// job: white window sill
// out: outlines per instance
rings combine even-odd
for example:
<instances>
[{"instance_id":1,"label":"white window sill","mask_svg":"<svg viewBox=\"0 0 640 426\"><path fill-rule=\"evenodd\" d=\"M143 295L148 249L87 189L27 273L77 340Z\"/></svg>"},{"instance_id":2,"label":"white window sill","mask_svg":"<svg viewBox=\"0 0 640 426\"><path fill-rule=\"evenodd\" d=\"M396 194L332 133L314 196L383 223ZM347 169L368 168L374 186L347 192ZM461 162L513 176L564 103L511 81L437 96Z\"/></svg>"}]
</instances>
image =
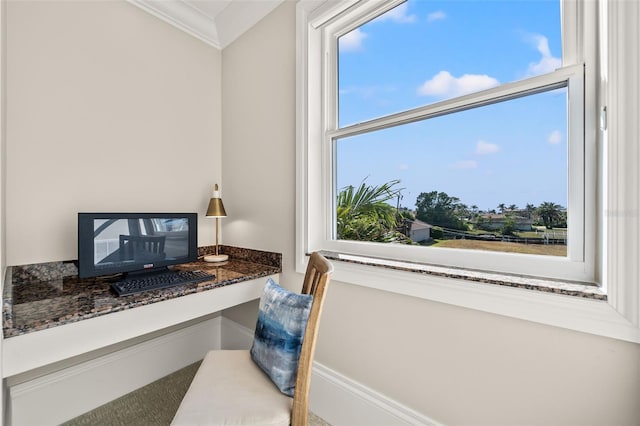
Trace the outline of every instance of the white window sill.
<instances>
[{"instance_id":1,"label":"white window sill","mask_svg":"<svg viewBox=\"0 0 640 426\"><path fill-rule=\"evenodd\" d=\"M521 288L525 289L605 301L607 300L607 296L598 285L578 283L507 274L492 273L458 268L449 268L440 266L357 255L328 251L322 251L323 255L329 259L333 260L373 266L395 270L411 272L422 274L496 285Z\"/></svg>"},{"instance_id":2,"label":"white window sill","mask_svg":"<svg viewBox=\"0 0 640 426\"><path fill-rule=\"evenodd\" d=\"M372 258L329 251L321 252L334 263L333 280L428 300L568 329L633 342L640 343L640 329L626 319L607 303L605 293L597 286L488 273Z\"/></svg>"}]
</instances>

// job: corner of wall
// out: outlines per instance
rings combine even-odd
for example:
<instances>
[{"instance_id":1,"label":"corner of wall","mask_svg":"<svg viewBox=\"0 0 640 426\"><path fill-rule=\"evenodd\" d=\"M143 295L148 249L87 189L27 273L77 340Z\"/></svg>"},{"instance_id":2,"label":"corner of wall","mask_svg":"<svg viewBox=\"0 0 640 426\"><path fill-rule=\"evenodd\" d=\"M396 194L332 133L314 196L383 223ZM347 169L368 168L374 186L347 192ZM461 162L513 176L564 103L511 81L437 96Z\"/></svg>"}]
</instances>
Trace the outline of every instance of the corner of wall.
<instances>
[{"instance_id":1,"label":"corner of wall","mask_svg":"<svg viewBox=\"0 0 640 426\"><path fill-rule=\"evenodd\" d=\"M3 294L6 259L5 250L5 193L6 181L5 177L6 151L6 6L7 2L0 0L0 294ZM0 421L5 425L4 416L5 410L4 383L0 389ZM2 336L0 336L0 354L2 351ZM2 367L0 363L0 377L2 377Z\"/></svg>"}]
</instances>

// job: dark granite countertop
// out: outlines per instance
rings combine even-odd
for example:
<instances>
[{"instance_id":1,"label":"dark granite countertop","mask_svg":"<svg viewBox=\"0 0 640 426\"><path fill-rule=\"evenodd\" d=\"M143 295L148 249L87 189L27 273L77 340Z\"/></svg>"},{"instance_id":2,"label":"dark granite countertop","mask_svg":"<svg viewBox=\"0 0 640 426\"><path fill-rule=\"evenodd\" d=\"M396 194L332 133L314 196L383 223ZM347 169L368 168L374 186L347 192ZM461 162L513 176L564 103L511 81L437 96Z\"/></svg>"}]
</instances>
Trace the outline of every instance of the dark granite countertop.
<instances>
[{"instance_id":1,"label":"dark granite countertop","mask_svg":"<svg viewBox=\"0 0 640 426\"><path fill-rule=\"evenodd\" d=\"M280 273L281 269L281 254L226 246L220 246L220 252L229 255L229 260L221 263L208 263L201 260L174 267L183 270L202 270L216 275L215 280L198 283L180 285L169 288L149 291L129 296L119 297L110 289L111 279L102 277L79 280L75 261L64 261L7 267L3 300L3 331L5 339L11 337L108 314L213 289L219 287ZM199 256L212 253L213 246L199 248Z\"/></svg>"}]
</instances>

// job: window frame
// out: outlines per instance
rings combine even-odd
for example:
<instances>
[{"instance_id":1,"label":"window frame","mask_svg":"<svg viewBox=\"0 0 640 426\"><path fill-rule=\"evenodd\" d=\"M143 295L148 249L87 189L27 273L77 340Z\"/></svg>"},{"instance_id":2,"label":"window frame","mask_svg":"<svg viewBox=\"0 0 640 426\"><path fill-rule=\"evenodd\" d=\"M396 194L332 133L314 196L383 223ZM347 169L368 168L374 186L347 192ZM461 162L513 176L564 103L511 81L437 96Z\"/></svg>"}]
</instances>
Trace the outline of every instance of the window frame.
<instances>
[{"instance_id":1,"label":"window frame","mask_svg":"<svg viewBox=\"0 0 640 426\"><path fill-rule=\"evenodd\" d=\"M554 72L500 85L494 88L434 103L344 127L338 126L338 38L399 4L396 0L387 3L374 2L344 11L322 27L323 69L325 82L323 96L325 133L322 140L324 155L329 161L323 170L322 182L328 186L324 192L330 196L323 200L325 227L329 232L320 237L322 247L329 250L417 262L426 262L445 266L568 280L596 283L594 251L597 233L587 231L595 228L595 200L586 200L585 194L589 194L586 176L595 173L595 131L585 132L588 122L585 116L585 106L593 102L595 91L585 89L594 86L592 76L588 75L583 64L587 60L595 62L588 54L594 50L593 45L581 50L577 47L591 44L579 35L577 14L582 13L581 7L568 7L563 12L563 33L573 35L564 39L563 67ZM470 250L434 248L396 245L392 248L385 244L336 240L334 236L336 187L334 145L337 138L360 134L391 127L400 123L408 123L470 109L504 100L533 94L563 82L567 83L568 95L568 160L568 220L571 225L568 230L568 252L566 257L558 257L489 252Z\"/></svg>"},{"instance_id":2,"label":"window frame","mask_svg":"<svg viewBox=\"0 0 640 426\"><path fill-rule=\"evenodd\" d=\"M589 164L594 164L595 149L586 150L583 143L574 143L569 146L569 158L574 160L568 182L570 196L568 210L570 226L568 232L569 243L567 257L542 256L427 247L395 244L392 248L387 244L335 239L335 201L338 188L333 184L334 175L326 169L323 181L328 187L324 192L331 195L323 204L332 212L325 215L325 227L330 233L323 236L322 247L329 250L418 262L427 262L439 265L496 272L564 279L591 283L595 281L593 249L595 245L595 233L585 233L584 229L593 229L588 224L594 223L594 207L585 208L585 170ZM331 161L326 167L335 173L335 144L339 138L385 129L397 123L408 123L491 104L497 99L506 100L532 95L541 92L541 88L555 87L566 82L572 111L577 118L569 123L571 133L583 133L584 83L582 65L574 65L550 74L504 85L475 94L449 100L385 117L346 127L327 131L323 142L324 155Z\"/></svg>"},{"instance_id":3,"label":"window frame","mask_svg":"<svg viewBox=\"0 0 640 426\"><path fill-rule=\"evenodd\" d=\"M585 76L585 151L585 156L591 155L600 161L585 165L584 176L585 182L584 203L593 214L586 216L583 226L590 231L584 234L594 242L585 244L584 259L593 261L584 270L609 293L608 301L604 302L487 284L470 285L462 280L396 271L371 266L337 262L334 279L349 283L509 316L627 340L640 342L638 271L619 259L628 261L633 253L638 253L638 244L631 238L640 236L636 227L632 233L624 233L605 212L622 205L637 205L639 196L611 185L611 170L618 175L637 177L637 172L631 170L628 158L618 154L613 162L609 152L606 128L598 129L596 119L611 93L605 82L606 72L612 62L603 52L615 53L614 60L637 67L632 58L623 58L623 49L614 49L624 38L627 31L639 32L629 23L621 26L619 21L626 17L626 7L638 8L604 0L586 7L584 2L565 0L563 4L563 23L577 27L576 35L562 38L565 51L576 52L576 57L563 57L568 61L573 61L598 49L601 53L601 63L594 57L590 58L593 71ZM297 133L296 270L303 273L306 263L306 256L310 251L332 249L326 237L331 235L332 223L327 218L327 204L333 204L332 176L327 178L326 173L333 159L326 143L318 143L327 131L318 117L326 117L331 113L320 101L326 88L335 86L335 74L323 79L323 56L328 53L322 48L322 26L332 23L337 12L354 13L356 7L364 8L360 23L370 19L380 9L380 2L350 0L337 3L329 1L322 2L301 0L297 9L297 112ZM578 35L586 32L580 14L592 25L599 21L600 38L593 37L587 49L566 49L566 46L579 46ZM608 102L628 104L620 89ZM389 9L402 2L394 0L385 4ZM363 243L349 242L354 248L354 254ZM618 276L635 277L636 281L620 280ZM615 12L617 27L612 25L611 11ZM630 129L637 134L637 122ZM631 78L619 72L620 79ZM626 251L631 243L635 251ZM546 79L548 75L534 78ZM616 264L616 269L606 266Z\"/></svg>"}]
</instances>

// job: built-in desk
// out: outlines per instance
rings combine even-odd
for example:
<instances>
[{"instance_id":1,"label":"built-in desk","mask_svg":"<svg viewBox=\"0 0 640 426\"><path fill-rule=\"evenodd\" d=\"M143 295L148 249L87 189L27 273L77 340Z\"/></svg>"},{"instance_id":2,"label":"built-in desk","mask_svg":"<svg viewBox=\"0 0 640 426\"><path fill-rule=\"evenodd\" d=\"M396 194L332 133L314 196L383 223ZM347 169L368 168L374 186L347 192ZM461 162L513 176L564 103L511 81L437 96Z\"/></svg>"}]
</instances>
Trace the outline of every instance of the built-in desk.
<instances>
[{"instance_id":1,"label":"built-in desk","mask_svg":"<svg viewBox=\"0 0 640 426\"><path fill-rule=\"evenodd\" d=\"M260 298L267 276L278 280L281 269L281 254L223 246L221 252L229 255L229 260L221 263L196 262L176 266L180 269L200 269L216 275L214 280L119 297L110 288L110 280L101 278L79 280L74 262L56 262L8 267L3 298L3 334L2 375L7 397L6 425L59 424L201 359L208 350L222 348L224 339L222 310ZM200 256L212 252L212 247L199 248Z\"/></svg>"},{"instance_id":2,"label":"built-in desk","mask_svg":"<svg viewBox=\"0 0 640 426\"><path fill-rule=\"evenodd\" d=\"M58 262L8 267L3 300L3 377L8 377L186 322L258 298L264 285L263 277L276 276L281 272L281 254L222 246L222 252L230 255L229 261L221 263L208 263L201 261L180 265L178 269L199 269L216 275L215 280L151 291L129 296L117 297L110 288L110 281L102 278L78 280L75 262ZM211 248L200 248L202 255Z\"/></svg>"}]
</instances>

